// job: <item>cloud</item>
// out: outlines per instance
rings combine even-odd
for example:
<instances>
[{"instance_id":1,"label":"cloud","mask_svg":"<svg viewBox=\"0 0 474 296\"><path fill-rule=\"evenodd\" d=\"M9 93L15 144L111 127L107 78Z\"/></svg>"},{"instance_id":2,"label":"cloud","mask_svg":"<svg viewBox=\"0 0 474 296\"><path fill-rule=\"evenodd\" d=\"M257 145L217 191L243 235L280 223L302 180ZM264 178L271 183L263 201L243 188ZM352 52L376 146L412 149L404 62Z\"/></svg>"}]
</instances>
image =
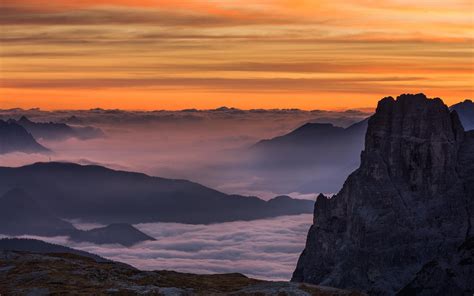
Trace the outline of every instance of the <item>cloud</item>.
<instances>
[{"instance_id":1,"label":"cloud","mask_svg":"<svg viewBox=\"0 0 474 296\"><path fill-rule=\"evenodd\" d=\"M425 80L421 77L415 77L389 76L387 77L335 78L250 78L246 79L226 78L121 78L117 79L109 78L87 79L10 79L6 78L1 81L1 86L7 88L35 88L33 89L44 88L48 89L57 88L90 89L111 88L142 88L168 90L188 89L189 90L218 91L265 92L263 93L280 92L288 92L331 91L356 92L360 91L380 93L383 89L387 93L392 93L401 84L416 81L420 81ZM376 83L382 83L384 82L395 82L399 84L394 87L383 85L376 86Z\"/></svg>"},{"instance_id":2,"label":"cloud","mask_svg":"<svg viewBox=\"0 0 474 296\"><path fill-rule=\"evenodd\" d=\"M145 8L139 7L110 6L76 8L72 7L68 9L57 10L53 8L50 12L39 6L32 6L24 7L12 4L0 6L0 12L5 16L0 20L0 24L7 25L73 25L80 26L103 25L126 25L135 24L144 25L197 27L218 27L241 26L261 24L287 24L295 22L283 16L253 11L235 10L231 12L226 10L212 11L202 9L198 9L199 6L187 10L179 9L172 9L160 7Z\"/></svg>"},{"instance_id":3,"label":"cloud","mask_svg":"<svg viewBox=\"0 0 474 296\"><path fill-rule=\"evenodd\" d=\"M87 243L77 243L69 241L65 237L47 238L38 238L49 242L61 244L100 255L113 260L124 262L144 270L160 270L164 269L196 273L220 273L239 272L251 277L272 280L289 280L294 269L299 255L304 248L307 231L312 222L312 215L307 215L288 216L244 222L235 222L207 225L190 225L174 223L153 223L136 225L140 230L154 237L157 241L144 242L127 249L117 245L106 245L100 246Z\"/></svg>"}]
</instances>

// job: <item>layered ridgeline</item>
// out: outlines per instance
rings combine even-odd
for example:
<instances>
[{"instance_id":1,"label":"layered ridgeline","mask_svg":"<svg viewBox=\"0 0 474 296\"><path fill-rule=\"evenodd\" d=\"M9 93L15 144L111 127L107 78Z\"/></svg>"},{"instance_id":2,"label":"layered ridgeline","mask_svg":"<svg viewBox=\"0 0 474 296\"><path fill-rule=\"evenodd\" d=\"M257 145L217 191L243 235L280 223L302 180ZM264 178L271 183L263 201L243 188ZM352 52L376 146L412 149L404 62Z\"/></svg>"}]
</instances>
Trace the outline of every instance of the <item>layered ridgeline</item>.
<instances>
[{"instance_id":1,"label":"layered ridgeline","mask_svg":"<svg viewBox=\"0 0 474 296\"><path fill-rule=\"evenodd\" d=\"M144 174L113 170L98 166L85 166L69 163L38 163L18 168L0 167L0 196L14 188L20 188L33 197L36 201L58 217L69 219L77 219L105 224L119 223L174 222L202 224L241 220L248 220L312 212L313 202L308 200L298 200L283 196L267 201L254 197L229 195L189 181L152 177Z\"/></svg>"},{"instance_id":2,"label":"layered ridgeline","mask_svg":"<svg viewBox=\"0 0 474 296\"><path fill-rule=\"evenodd\" d=\"M456 111L466 131L467 130L473 130L474 128L474 102L471 100L466 100L462 102L461 102L450 107L450 109Z\"/></svg>"},{"instance_id":3,"label":"layered ridgeline","mask_svg":"<svg viewBox=\"0 0 474 296\"><path fill-rule=\"evenodd\" d=\"M365 119L346 128L338 127L328 123L308 123L287 134L267 140L262 140L250 148L251 162L250 168L254 168L254 174L269 180L271 187L284 192L299 192L303 193L322 192L336 192L342 185L346 177L359 165L360 153L363 148L368 119Z\"/></svg>"},{"instance_id":4,"label":"layered ridgeline","mask_svg":"<svg viewBox=\"0 0 474 296\"><path fill-rule=\"evenodd\" d=\"M49 150L37 142L30 133L26 130L22 126L10 121L7 122L0 119L0 154L15 152L32 153L44 153L49 152Z\"/></svg>"},{"instance_id":5,"label":"layered ridgeline","mask_svg":"<svg viewBox=\"0 0 474 296\"><path fill-rule=\"evenodd\" d=\"M472 295L474 287L474 272L473 259L474 245L472 228L474 211L474 132L464 132L457 114L450 112L440 99L427 99L423 94L399 96L396 100L390 97L379 101L376 113L369 121L360 167L348 177L341 191L331 199L320 194L316 202L314 212L314 222L309 231L305 250L301 254L292 281L315 283L334 287L359 289L373 295Z\"/></svg>"},{"instance_id":6,"label":"layered ridgeline","mask_svg":"<svg viewBox=\"0 0 474 296\"><path fill-rule=\"evenodd\" d=\"M70 138L75 138L85 140L103 137L105 136L102 130L98 128L87 126L71 126L67 124L63 123L47 122L34 122L30 120L27 117L23 116L18 120L10 119L9 122L11 123L15 123L23 127L37 139L50 140L64 140Z\"/></svg>"},{"instance_id":7,"label":"layered ridgeline","mask_svg":"<svg viewBox=\"0 0 474 296\"><path fill-rule=\"evenodd\" d=\"M66 236L75 241L82 242L90 242L98 244L120 244L127 247L145 241L154 239L128 224L113 224L103 227L87 230L81 230L77 229L69 222L63 220L55 215L55 214L42 199L38 200L34 198L21 189L12 189L0 197L0 234L11 236L33 235L38 236Z\"/></svg>"}]
</instances>

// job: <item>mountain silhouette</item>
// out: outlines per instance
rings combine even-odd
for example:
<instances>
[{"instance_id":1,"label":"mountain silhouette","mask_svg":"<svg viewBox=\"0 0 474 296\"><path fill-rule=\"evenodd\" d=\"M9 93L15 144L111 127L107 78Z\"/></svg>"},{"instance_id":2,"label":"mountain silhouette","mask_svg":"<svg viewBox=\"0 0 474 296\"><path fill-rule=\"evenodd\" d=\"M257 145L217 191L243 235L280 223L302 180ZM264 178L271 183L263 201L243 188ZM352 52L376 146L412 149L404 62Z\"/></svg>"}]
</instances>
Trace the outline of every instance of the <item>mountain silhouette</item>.
<instances>
[{"instance_id":1,"label":"mountain silhouette","mask_svg":"<svg viewBox=\"0 0 474 296\"><path fill-rule=\"evenodd\" d=\"M43 206L24 191L20 189L12 189L4 194L0 199L0 233L8 235L23 235L27 234L32 235L48 236L65 235L75 229L73 225L56 217L50 210Z\"/></svg>"},{"instance_id":2,"label":"mountain silhouette","mask_svg":"<svg viewBox=\"0 0 474 296\"><path fill-rule=\"evenodd\" d=\"M267 202L256 197L250 197L235 195L229 195L186 180L175 180L149 176L145 174L113 170L98 166L83 166L79 164L50 162L51 163L40 163L16 168L0 167L0 194L9 190L13 187L18 187L41 198L41 202L49 207L54 213L63 218L77 218L88 221L96 221L104 224L119 223L172 222L193 223L198 224L242 220L249 220L279 216L312 212L312 200L280 199Z\"/></svg>"},{"instance_id":3,"label":"mountain silhouette","mask_svg":"<svg viewBox=\"0 0 474 296\"><path fill-rule=\"evenodd\" d=\"M11 119L10 118L9 122L16 123L23 127L37 139L52 140L63 140L69 138L77 138L83 140L104 137L104 133L100 129L93 127L85 126L87 127L77 127L68 125L64 123L44 122L46 123L34 122L30 120L25 116L22 116L18 121Z\"/></svg>"},{"instance_id":4,"label":"mountain silhouette","mask_svg":"<svg viewBox=\"0 0 474 296\"><path fill-rule=\"evenodd\" d=\"M132 226L127 224L113 224L108 226L85 231L76 229L72 224L59 218L48 208L47 204L43 206L44 200L39 201L34 199L22 189L12 189L3 195L0 199L0 234L12 236L28 235L47 236L67 236L74 241L85 242L90 242L98 244L114 243L121 244L125 246L131 246L139 242L147 240L154 240L153 238L141 232Z\"/></svg>"},{"instance_id":5,"label":"mountain silhouette","mask_svg":"<svg viewBox=\"0 0 474 296\"><path fill-rule=\"evenodd\" d=\"M36 153L46 153L50 151L43 146L39 144L31 134L26 130L22 126L10 121L7 122L0 119L0 154L3 154L13 152Z\"/></svg>"},{"instance_id":6,"label":"mountain silhouette","mask_svg":"<svg viewBox=\"0 0 474 296\"><path fill-rule=\"evenodd\" d=\"M308 233L306 246L299 259L292 281L361 290L371 295L471 295L474 290L473 231L472 227L474 208L474 132L465 132L456 112L451 112L440 99L429 99L422 94L385 98L379 102L376 113L370 118L360 167L348 177L339 193L331 198L320 195L317 199L314 211L314 221Z\"/></svg>"},{"instance_id":7,"label":"mountain silhouette","mask_svg":"<svg viewBox=\"0 0 474 296\"><path fill-rule=\"evenodd\" d=\"M465 130L473 130L474 128L474 104L472 100L466 100L463 102L461 102L450 107L451 110L455 110L457 113L461 122L463 125Z\"/></svg>"},{"instance_id":8,"label":"mountain silhouette","mask_svg":"<svg viewBox=\"0 0 474 296\"><path fill-rule=\"evenodd\" d=\"M93 229L85 231L79 230L74 232L70 234L70 239L74 241L85 242L91 242L97 244L120 244L126 246L132 246L140 242L150 240L155 240L154 238L143 233L131 225L123 223L118 223L116 224L111 224L107 226Z\"/></svg>"},{"instance_id":9,"label":"mountain silhouette","mask_svg":"<svg viewBox=\"0 0 474 296\"><path fill-rule=\"evenodd\" d=\"M265 176L268 180L289 179L289 176L298 175L293 182L280 189L289 192L311 193L320 191L325 192L335 192L342 184L347 175L358 166L361 152L364 146L364 137L367 127L368 118L347 128L338 127L331 124L313 123L308 123L285 135L261 141L250 148L250 166L254 169L256 176ZM305 174L301 172L311 172L317 169L321 171L317 177L309 173Z\"/></svg>"}]
</instances>

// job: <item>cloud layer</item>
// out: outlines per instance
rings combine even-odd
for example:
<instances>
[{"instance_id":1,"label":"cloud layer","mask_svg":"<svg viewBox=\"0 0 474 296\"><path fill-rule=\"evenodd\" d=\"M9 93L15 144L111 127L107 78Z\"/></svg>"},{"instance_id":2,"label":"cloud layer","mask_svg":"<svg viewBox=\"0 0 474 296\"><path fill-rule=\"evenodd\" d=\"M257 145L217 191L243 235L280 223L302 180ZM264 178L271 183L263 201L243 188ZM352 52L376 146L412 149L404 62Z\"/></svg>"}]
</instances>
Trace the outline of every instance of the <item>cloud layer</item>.
<instances>
[{"instance_id":1,"label":"cloud layer","mask_svg":"<svg viewBox=\"0 0 474 296\"><path fill-rule=\"evenodd\" d=\"M46 241L60 244L100 255L107 258L127 263L139 268L147 270L174 270L183 272L202 273L223 273L238 272L254 278L274 280L289 280L294 269L299 255L304 247L307 231L312 222L312 215L305 215L289 216L245 222L234 222L210 225L189 225L173 223L156 223L135 225L142 231L156 238L157 241L144 242L129 248L125 248L118 245L105 245L99 246L87 243L74 243L63 237L49 238L38 238Z\"/></svg>"}]
</instances>

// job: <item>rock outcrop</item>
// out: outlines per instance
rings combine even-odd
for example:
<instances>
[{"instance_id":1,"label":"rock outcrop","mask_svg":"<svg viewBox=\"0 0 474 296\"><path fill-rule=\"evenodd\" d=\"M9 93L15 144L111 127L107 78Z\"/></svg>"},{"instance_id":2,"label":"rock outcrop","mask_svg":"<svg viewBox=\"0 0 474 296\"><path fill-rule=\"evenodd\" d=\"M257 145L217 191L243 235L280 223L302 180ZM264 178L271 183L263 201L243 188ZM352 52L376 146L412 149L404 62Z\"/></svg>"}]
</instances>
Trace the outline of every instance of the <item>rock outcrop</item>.
<instances>
[{"instance_id":1,"label":"rock outcrop","mask_svg":"<svg viewBox=\"0 0 474 296\"><path fill-rule=\"evenodd\" d=\"M292 280L342 288L358 289L373 295L394 295L412 287L423 288L423 275L430 272L430 266L442 266L442 271L458 268L450 265L459 263L453 259L459 251L473 236L474 190L474 133L465 132L456 113L449 110L440 99L427 99L423 94L413 95L401 95L396 100L390 97L380 101L375 114L369 121L364 150L361 156L361 167L349 176L340 192L331 199L321 195L316 200L313 224L309 230L306 247L301 255ZM440 292L436 285L450 286L463 294L473 295L474 283L465 279L473 278L472 251L470 260L465 260L466 265L459 278L454 271L449 277L439 276L450 283L433 283L432 292Z\"/></svg>"}]
</instances>

